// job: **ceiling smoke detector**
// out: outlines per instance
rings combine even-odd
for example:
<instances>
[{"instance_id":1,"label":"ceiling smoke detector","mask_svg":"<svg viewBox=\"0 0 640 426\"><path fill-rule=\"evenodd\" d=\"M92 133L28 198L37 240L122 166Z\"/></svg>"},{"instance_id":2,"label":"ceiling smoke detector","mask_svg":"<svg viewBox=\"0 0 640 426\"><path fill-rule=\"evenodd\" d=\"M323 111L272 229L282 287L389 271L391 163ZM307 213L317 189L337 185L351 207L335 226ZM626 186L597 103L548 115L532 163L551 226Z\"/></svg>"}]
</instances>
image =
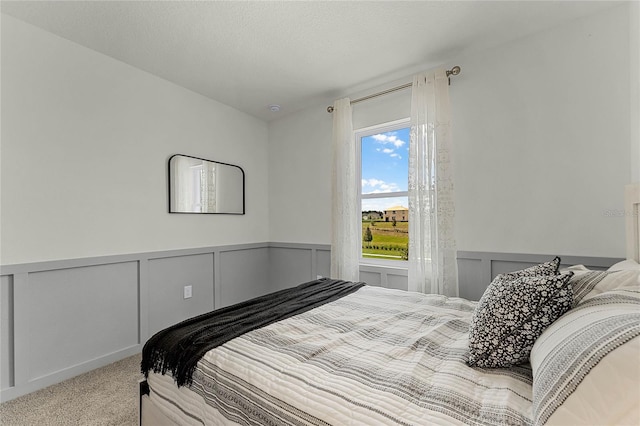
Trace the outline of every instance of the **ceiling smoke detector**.
<instances>
[{"instance_id":1,"label":"ceiling smoke detector","mask_svg":"<svg viewBox=\"0 0 640 426\"><path fill-rule=\"evenodd\" d=\"M269 110L273 112L279 112L281 109L280 105L272 104L268 106Z\"/></svg>"}]
</instances>

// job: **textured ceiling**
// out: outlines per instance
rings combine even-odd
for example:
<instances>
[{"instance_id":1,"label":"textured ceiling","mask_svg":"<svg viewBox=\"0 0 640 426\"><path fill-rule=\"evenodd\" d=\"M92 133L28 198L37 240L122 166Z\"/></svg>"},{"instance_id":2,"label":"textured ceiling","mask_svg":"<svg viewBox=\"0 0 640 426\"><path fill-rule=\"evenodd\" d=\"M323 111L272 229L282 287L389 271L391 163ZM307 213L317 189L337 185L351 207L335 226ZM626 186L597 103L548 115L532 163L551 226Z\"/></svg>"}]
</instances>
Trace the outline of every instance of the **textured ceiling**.
<instances>
[{"instance_id":1,"label":"textured ceiling","mask_svg":"<svg viewBox=\"0 0 640 426\"><path fill-rule=\"evenodd\" d=\"M306 1L1 1L2 12L168 80L266 121L320 102L328 102L350 90L362 89L409 75L425 67L440 64L461 53L499 44L615 6L615 2L574 1L380 1L376 2ZM283 110L277 114L268 109L269 104L280 104Z\"/></svg>"}]
</instances>

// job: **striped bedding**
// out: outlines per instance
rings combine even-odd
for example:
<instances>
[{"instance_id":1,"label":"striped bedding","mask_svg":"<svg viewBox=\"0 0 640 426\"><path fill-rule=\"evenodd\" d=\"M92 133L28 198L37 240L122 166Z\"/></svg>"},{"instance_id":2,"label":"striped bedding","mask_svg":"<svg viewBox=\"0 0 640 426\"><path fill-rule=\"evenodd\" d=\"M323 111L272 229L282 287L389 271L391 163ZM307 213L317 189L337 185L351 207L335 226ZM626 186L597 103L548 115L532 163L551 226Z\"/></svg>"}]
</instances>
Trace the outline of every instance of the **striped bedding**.
<instances>
[{"instance_id":1,"label":"striped bedding","mask_svg":"<svg viewBox=\"0 0 640 426\"><path fill-rule=\"evenodd\" d=\"M176 387L170 377L151 373L149 377L150 397L163 413L180 425L215 424L300 425L408 425L445 424L532 425L532 375L529 365L505 369L470 368L466 364L468 349L468 327L476 302L367 286L336 301L243 335L207 352L198 364L190 387Z\"/></svg>"}]
</instances>

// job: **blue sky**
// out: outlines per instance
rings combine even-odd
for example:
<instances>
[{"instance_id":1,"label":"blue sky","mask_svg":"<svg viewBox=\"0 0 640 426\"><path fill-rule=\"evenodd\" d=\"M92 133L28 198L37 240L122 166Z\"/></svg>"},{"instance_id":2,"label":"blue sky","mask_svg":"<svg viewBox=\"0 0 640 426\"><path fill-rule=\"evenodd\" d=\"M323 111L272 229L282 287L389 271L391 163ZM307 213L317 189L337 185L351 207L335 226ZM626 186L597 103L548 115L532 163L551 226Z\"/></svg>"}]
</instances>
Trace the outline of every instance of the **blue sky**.
<instances>
[{"instance_id":1,"label":"blue sky","mask_svg":"<svg viewBox=\"0 0 640 426\"><path fill-rule=\"evenodd\" d=\"M402 191L407 191L408 185L409 127L400 130L363 137L361 146L362 164L362 194ZM362 210L380 210L397 205L407 206L407 197L362 200Z\"/></svg>"}]
</instances>

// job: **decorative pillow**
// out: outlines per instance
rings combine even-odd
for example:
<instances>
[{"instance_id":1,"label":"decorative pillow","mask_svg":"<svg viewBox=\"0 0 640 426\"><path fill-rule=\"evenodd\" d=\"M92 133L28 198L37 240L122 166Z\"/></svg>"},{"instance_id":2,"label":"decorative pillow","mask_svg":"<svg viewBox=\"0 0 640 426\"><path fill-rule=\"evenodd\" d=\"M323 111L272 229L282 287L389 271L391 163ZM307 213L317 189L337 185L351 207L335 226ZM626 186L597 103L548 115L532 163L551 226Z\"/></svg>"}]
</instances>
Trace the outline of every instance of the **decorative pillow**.
<instances>
[{"instance_id":1,"label":"decorative pillow","mask_svg":"<svg viewBox=\"0 0 640 426\"><path fill-rule=\"evenodd\" d=\"M587 299L546 329L536 342L530 356L533 375L533 412L535 424L639 424L640 416L640 388L638 382L640 375L640 280L618 289L603 292Z\"/></svg>"},{"instance_id":2,"label":"decorative pillow","mask_svg":"<svg viewBox=\"0 0 640 426\"><path fill-rule=\"evenodd\" d=\"M610 267L607 271L611 272L615 271L630 270L635 270L640 271L640 263L639 263L632 259L628 259L623 261L622 261L615 264Z\"/></svg>"},{"instance_id":3,"label":"decorative pillow","mask_svg":"<svg viewBox=\"0 0 640 426\"><path fill-rule=\"evenodd\" d=\"M574 300L574 307L583 302L604 292L618 289L633 288L640 283L640 269L636 270L632 269L623 269L612 271L597 271L591 270L582 265L576 265L562 270L565 272L573 272L574 274L570 281L573 290Z\"/></svg>"},{"instance_id":4,"label":"decorative pillow","mask_svg":"<svg viewBox=\"0 0 640 426\"><path fill-rule=\"evenodd\" d=\"M496 277L489 286L480 300L473 315L469 333L469 354L468 365L488 368L505 367L527 362L531 349L539 335L552 323L571 308L573 303L573 295L569 281L573 273L568 272L560 275L530 276L513 276L513 274L503 274Z\"/></svg>"}]
</instances>

